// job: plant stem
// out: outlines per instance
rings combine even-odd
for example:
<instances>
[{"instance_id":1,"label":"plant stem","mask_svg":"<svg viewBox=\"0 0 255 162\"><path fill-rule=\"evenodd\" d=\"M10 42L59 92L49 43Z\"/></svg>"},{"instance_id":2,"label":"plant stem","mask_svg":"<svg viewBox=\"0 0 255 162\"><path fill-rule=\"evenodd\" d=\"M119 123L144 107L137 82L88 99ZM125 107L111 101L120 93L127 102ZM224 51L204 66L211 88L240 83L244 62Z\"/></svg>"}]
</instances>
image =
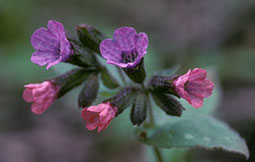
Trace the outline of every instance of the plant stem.
<instances>
[{"instance_id":1,"label":"plant stem","mask_svg":"<svg viewBox=\"0 0 255 162\"><path fill-rule=\"evenodd\" d=\"M148 93L146 93L148 100L148 105L150 120L150 125L153 126L155 125L155 122L152 110L151 102L150 97ZM162 157L161 153L158 147L153 147L154 153L156 157L158 162L164 162L163 158ZM143 86L141 87L144 87L144 85L142 84Z\"/></svg>"},{"instance_id":2,"label":"plant stem","mask_svg":"<svg viewBox=\"0 0 255 162\"><path fill-rule=\"evenodd\" d=\"M126 84L125 76L123 74L120 68L116 66L115 66L117 69L123 83Z\"/></svg>"},{"instance_id":3,"label":"plant stem","mask_svg":"<svg viewBox=\"0 0 255 162\"><path fill-rule=\"evenodd\" d=\"M160 150L156 147L153 147L153 150L157 158L158 162L163 162L163 161Z\"/></svg>"},{"instance_id":4,"label":"plant stem","mask_svg":"<svg viewBox=\"0 0 255 162\"><path fill-rule=\"evenodd\" d=\"M148 95L147 94L148 100L148 107L149 111L150 123L151 125L155 125L154 116L153 117L153 112L151 104L150 96Z\"/></svg>"}]
</instances>

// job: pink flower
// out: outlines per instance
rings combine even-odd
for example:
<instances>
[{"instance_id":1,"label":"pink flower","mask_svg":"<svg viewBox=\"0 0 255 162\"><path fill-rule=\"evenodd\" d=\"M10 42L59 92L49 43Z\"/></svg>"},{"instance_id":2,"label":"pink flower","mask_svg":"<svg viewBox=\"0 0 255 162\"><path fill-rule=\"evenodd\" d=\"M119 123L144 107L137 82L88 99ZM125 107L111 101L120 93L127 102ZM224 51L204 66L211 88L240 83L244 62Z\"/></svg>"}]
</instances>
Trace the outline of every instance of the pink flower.
<instances>
[{"instance_id":1,"label":"pink flower","mask_svg":"<svg viewBox=\"0 0 255 162\"><path fill-rule=\"evenodd\" d=\"M26 102L32 102L31 111L36 114L41 114L48 109L49 106L53 104L53 103L57 97L57 94L60 88L59 87L54 85L49 81L44 81L43 83L37 84L30 84L23 86L26 88L23 93L23 97Z\"/></svg>"},{"instance_id":2,"label":"pink flower","mask_svg":"<svg viewBox=\"0 0 255 162\"><path fill-rule=\"evenodd\" d=\"M209 97L212 93L213 88L214 90L214 85L210 80L206 79L207 73L207 71L202 69L196 68L192 70L190 70L185 74L179 77L175 80L172 83L178 95L188 101L193 107L198 108L202 107L203 105L204 99L202 98L206 98Z\"/></svg>"},{"instance_id":3,"label":"pink flower","mask_svg":"<svg viewBox=\"0 0 255 162\"><path fill-rule=\"evenodd\" d=\"M117 111L117 107L113 107L109 102L105 103L102 103L96 106L91 106L82 110L81 114L83 118L86 122L86 128L89 130L93 130L97 128L97 132L99 132L108 127L108 126L113 118L114 118Z\"/></svg>"}]
</instances>

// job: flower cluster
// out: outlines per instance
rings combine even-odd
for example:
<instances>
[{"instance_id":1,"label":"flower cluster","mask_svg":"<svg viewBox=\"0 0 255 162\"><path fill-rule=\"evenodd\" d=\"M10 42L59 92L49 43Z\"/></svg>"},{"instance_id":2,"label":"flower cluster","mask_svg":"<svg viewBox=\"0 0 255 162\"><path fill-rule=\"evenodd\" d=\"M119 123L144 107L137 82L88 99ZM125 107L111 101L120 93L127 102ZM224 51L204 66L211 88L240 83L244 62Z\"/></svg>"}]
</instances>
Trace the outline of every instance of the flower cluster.
<instances>
[{"instance_id":1,"label":"flower cluster","mask_svg":"<svg viewBox=\"0 0 255 162\"><path fill-rule=\"evenodd\" d=\"M153 76L148 83L145 82L146 74L144 67L144 57L147 52L148 44L148 38L147 34L142 32L137 34L136 30L131 27L121 27L115 30L113 34L113 39L105 39L105 35L92 26L83 24L76 27L78 39L72 39L67 37L64 30L64 26L59 22L52 20L48 22L48 28L40 28L34 32L31 38L31 42L36 52L32 54L31 61L41 66L47 65L47 70L52 66L62 62L74 64L78 67L57 77L43 82L39 84L29 84L24 86L25 88L23 95L24 101L32 102L31 111L36 114L41 114L51 106L55 100L61 97L69 91L80 84L84 83L78 99L78 105L82 108L81 115L86 123L86 129L91 130L97 129L98 133L107 128L111 121L131 105L130 119L133 124L140 126L146 120L147 110L150 105L150 94L152 95L155 102L166 114L180 117L185 109L181 104L174 96L183 98L195 108L202 107L205 98L209 97L212 93L214 86L212 82L207 78L207 71L197 68L190 70L185 75L171 76L162 76L159 74ZM123 83L127 83L126 78L138 84L125 85L120 87L119 83L111 73L97 59L96 53L101 54L108 64L116 65L123 79ZM100 76L104 86L110 89L120 88L119 92L109 98L104 99L101 104L91 106L97 97L98 93ZM123 76L122 70L127 74Z\"/></svg>"}]
</instances>

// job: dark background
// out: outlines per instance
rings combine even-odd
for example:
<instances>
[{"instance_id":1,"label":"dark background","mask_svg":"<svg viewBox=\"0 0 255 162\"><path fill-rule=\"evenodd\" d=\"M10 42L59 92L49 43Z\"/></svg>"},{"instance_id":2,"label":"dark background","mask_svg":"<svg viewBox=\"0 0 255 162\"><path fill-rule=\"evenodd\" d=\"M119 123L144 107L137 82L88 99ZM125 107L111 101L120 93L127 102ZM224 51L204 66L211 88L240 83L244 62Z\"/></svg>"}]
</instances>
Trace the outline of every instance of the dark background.
<instances>
[{"instance_id":1,"label":"dark background","mask_svg":"<svg viewBox=\"0 0 255 162\"><path fill-rule=\"evenodd\" d=\"M251 157L249 161L255 161L255 52L255 3L251 0L240 1L236 0L217 1L211 0L82 0L0 0L0 162L117 162L136 162L149 161L145 146L135 141L132 135L132 126L128 119L128 114L112 122L108 129L99 134L87 131L81 118L76 101L77 91L67 95L57 102L46 112L40 116L30 113L30 104L24 102L22 98L23 84L39 82L59 74L58 68L53 68L47 71L45 67L40 67L29 60L34 50L30 43L30 37L35 30L40 27L46 27L48 20L56 20L62 22L69 34L75 34L74 26L81 23L92 24L110 36L115 29L121 26L132 26L139 32L146 32L149 37L149 46L146 65L148 71L171 67L180 63L184 73L189 68L199 67L215 69L220 81L222 89L221 103L218 107L215 116L225 121L245 138L250 150ZM195 150L189 152L184 159L197 162L237 162L246 161L242 156L218 151L209 151Z\"/></svg>"}]
</instances>

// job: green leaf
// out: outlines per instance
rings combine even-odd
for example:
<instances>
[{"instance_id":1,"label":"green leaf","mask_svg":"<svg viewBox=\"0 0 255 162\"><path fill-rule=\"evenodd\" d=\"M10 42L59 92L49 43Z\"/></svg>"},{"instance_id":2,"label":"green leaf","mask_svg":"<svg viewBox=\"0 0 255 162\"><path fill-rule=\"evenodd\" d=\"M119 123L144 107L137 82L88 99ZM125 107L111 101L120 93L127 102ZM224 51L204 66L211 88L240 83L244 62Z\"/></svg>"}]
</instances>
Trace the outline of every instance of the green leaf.
<instances>
[{"instance_id":1,"label":"green leaf","mask_svg":"<svg viewBox=\"0 0 255 162\"><path fill-rule=\"evenodd\" d=\"M119 85L116 79L111 75L107 69L108 68L102 67L101 70L101 78L103 82L104 85L108 88L113 89L118 87Z\"/></svg>"},{"instance_id":2,"label":"green leaf","mask_svg":"<svg viewBox=\"0 0 255 162\"><path fill-rule=\"evenodd\" d=\"M244 140L232 129L224 123L212 117L205 115L200 115L194 116L186 116L179 119L175 118L171 120L172 122L167 123L160 126L155 127L151 128L141 128L136 130L136 134L140 141L144 143L162 148L184 148L182 147L191 148L202 148L211 150L218 149L244 155L248 160L249 152L247 146Z\"/></svg>"}]
</instances>

